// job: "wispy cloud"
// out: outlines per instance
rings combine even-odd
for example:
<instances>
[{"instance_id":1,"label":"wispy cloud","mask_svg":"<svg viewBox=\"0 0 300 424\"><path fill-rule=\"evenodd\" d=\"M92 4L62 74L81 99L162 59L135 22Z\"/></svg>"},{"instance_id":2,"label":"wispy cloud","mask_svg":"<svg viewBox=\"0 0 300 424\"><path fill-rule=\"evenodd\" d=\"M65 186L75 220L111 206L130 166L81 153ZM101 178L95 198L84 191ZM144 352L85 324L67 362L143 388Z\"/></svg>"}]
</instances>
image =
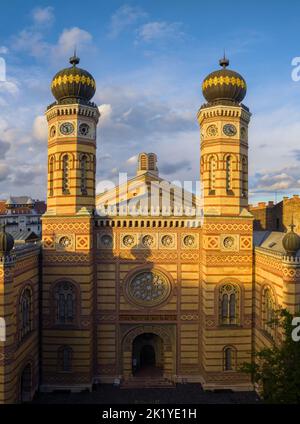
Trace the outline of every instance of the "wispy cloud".
<instances>
[{"instance_id":1,"label":"wispy cloud","mask_svg":"<svg viewBox=\"0 0 300 424\"><path fill-rule=\"evenodd\" d=\"M141 20L142 19L147 17L147 13L142 9L140 7L132 6L125 4L116 11L111 17L108 32L108 37L113 39L117 37L124 31Z\"/></svg>"},{"instance_id":2,"label":"wispy cloud","mask_svg":"<svg viewBox=\"0 0 300 424\"><path fill-rule=\"evenodd\" d=\"M32 10L32 18L35 24L37 25L48 26L52 25L55 19L54 12L54 8L50 6L42 8L43 7L38 7Z\"/></svg>"},{"instance_id":3,"label":"wispy cloud","mask_svg":"<svg viewBox=\"0 0 300 424\"><path fill-rule=\"evenodd\" d=\"M179 22L171 22L171 23L163 21L152 21L154 22L149 22L141 26L137 31L137 43L142 41L148 43L156 41L167 40L182 39L184 35L183 24Z\"/></svg>"}]
</instances>

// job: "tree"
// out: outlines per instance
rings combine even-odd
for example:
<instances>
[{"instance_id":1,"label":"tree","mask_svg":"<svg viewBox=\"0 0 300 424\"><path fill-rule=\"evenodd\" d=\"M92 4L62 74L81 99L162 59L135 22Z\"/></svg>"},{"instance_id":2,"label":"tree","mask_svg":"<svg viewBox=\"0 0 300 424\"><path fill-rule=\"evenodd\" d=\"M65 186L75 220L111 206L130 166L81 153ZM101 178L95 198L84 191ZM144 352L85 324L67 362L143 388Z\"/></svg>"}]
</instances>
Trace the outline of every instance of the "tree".
<instances>
[{"instance_id":1,"label":"tree","mask_svg":"<svg viewBox=\"0 0 300 424\"><path fill-rule=\"evenodd\" d=\"M292 324L293 316L285 309L281 309L275 312L275 318L272 320L282 334L282 341L280 344L273 341L271 347L262 349L254 354L254 361L251 363L246 363L241 367L241 371L251 374L253 383L257 385L258 389L263 400L267 403L281 403L285 404L292 403L300 403L300 341L297 342L292 340L292 332L295 328Z\"/></svg>"}]
</instances>

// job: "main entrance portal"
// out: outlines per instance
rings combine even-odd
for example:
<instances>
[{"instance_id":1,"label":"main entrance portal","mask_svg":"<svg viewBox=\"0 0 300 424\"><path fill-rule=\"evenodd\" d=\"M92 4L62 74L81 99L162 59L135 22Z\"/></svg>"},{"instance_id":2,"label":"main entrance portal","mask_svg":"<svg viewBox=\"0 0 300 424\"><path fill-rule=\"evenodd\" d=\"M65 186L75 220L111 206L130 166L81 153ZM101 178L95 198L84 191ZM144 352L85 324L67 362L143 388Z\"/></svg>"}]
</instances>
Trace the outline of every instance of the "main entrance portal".
<instances>
[{"instance_id":1,"label":"main entrance portal","mask_svg":"<svg viewBox=\"0 0 300 424\"><path fill-rule=\"evenodd\" d=\"M122 374L124 381L136 376L145 377L144 380L148 380L148 377L157 377L172 380L176 372L175 363L175 349L176 343L173 339L171 326L165 325L148 325L144 324L133 327L125 333L122 343L122 359L123 363Z\"/></svg>"},{"instance_id":2,"label":"main entrance portal","mask_svg":"<svg viewBox=\"0 0 300 424\"><path fill-rule=\"evenodd\" d=\"M146 376L156 376L163 375L163 364L164 360L163 351L163 341L158 335L151 333L143 333L135 338L133 342L132 351L132 374L135 376L145 377Z\"/></svg>"}]
</instances>

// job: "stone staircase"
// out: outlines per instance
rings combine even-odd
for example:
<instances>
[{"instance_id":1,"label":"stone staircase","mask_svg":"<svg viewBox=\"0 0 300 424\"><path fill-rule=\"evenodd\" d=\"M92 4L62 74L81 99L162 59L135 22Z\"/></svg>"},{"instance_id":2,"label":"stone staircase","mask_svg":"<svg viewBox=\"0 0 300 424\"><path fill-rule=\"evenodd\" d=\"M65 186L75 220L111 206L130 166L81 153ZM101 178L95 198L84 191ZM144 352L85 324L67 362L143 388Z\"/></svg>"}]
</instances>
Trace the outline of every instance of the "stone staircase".
<instances>
[{"instance_id":1,"label":"stone staircase","mask_svg":"<svg viewBox=\"0 0 300 424\"><path fill-rule=\"evenodd\" d=\"M162 376L156 376L152 377L146 376L148 377L130 377L124 381L122 381L120 388L123 389L143 389L164 388L175 388L175 384L173 382Z\"/></svg>"}]
</instances>

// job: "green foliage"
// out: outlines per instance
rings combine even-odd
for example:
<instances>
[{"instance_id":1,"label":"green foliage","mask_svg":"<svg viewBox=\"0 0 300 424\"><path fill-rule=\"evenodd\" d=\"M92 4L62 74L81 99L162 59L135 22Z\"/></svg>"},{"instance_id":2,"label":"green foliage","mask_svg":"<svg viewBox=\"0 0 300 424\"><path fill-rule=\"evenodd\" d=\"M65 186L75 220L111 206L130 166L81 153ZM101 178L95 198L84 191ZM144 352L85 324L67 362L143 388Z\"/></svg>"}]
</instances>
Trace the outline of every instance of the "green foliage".
<instances>
[{"instance_id":1,"label":"green foliage","mask_svg":"<svg viewBox=\"0 0 300 424\"><path fill-rule=\"evenodd\" d=\"M275 312L275 317L273 321L282 335L282 341L280 344L273 342L271 348L265 348L255 354L253 363L246 363L241 367L241 371L251 374L253 383L255 383L259 389L262 399L267 403L280 403L284 404L293 403L300 403L300 341L296 342L292 340L292 331L294 328L292 325L293 316L285 309L281 309Z\"/></svg>"}]
</instances>

